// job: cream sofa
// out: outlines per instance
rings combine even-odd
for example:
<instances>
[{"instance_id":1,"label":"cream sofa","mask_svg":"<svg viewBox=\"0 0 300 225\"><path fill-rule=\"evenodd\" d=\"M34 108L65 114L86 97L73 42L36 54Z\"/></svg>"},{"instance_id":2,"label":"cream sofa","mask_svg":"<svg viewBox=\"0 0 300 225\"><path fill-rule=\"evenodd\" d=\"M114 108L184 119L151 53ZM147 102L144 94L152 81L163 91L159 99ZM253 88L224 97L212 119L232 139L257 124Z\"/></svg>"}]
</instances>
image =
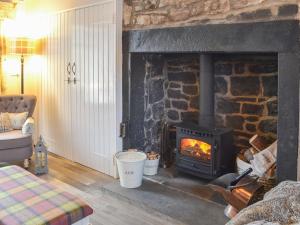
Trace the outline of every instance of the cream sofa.
<instances>
[{"instance_id":1,"label":"cream sofa","mask_svg":"<svg viewBox=\"0 0 300 225\"><path fill-rule=\"evenodd\" d=\"M24 166L28 168L29 160L32 155L33 151L33 143L31 134L23 134L21 130L14 130L4 133L0 133L0 162L5 162L24 161ZM28 118L32 116L35 108L36 102L36 97L28 95L12 95L10 96L0 96L0 113L3 112L15 113L24 112L28 112Z\"/></svg>"}]
</instances>

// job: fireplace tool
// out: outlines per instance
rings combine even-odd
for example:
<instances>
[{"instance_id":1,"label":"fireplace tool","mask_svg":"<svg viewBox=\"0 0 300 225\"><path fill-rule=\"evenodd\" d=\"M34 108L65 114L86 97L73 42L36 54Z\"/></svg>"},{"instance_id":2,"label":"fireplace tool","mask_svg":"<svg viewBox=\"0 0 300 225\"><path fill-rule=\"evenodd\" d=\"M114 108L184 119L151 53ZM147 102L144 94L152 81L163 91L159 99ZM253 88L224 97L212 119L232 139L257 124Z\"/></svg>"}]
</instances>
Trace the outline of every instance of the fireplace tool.
<instances>
[{"instance_id":1,"label":"fireplace tool","mask_svg":"<svg viewBox=\"0 0 300 225\"><path fill-rule=\"evenodd\" d=\"M233 218L239 211L255 202L255 196L263 190L263 186L257 182L258 177L248 176L253 170L251 167L239 175L236 173L232 173L226 174L216 179L207 185L215 191L221 194L225 200L228 204L223 213L229 218Z\"/></svg>"}]
</instances>

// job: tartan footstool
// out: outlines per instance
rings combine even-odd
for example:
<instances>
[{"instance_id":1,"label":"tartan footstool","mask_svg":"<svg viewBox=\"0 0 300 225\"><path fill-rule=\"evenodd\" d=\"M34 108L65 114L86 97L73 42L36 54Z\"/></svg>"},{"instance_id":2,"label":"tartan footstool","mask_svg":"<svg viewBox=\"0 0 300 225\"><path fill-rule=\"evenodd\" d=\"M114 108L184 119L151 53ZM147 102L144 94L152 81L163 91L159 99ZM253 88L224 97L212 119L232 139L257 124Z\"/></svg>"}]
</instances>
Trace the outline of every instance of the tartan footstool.
<instances>
[{"instance_id":1,"label":"tartan footstool","mask_svg":"<svg viewBox=\"0 0 300 225\"><path fill-rule=\"evenodd\" d=\"M39 225L43 224L52 225L70 225L75 223L92 214L93 212L92 208L79 198L52 185L37 177L20 167L16 166L8 166L0 168L0 225Z\"/></svg>"}]
</instances>

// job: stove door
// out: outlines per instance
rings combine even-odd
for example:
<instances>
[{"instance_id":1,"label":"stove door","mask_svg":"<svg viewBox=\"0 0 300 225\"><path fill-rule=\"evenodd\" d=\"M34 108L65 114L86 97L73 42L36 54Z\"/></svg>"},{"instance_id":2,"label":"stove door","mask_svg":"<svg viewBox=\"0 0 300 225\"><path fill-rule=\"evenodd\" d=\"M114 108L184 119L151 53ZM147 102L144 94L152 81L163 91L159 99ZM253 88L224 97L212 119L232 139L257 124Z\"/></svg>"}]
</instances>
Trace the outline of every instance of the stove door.
<instances>
[{"instance_id":1,"label":"stove door","mask_svg":"<svg viewBox=\"0 0 300 225\"><path fill-rule=\"evenodd\" d=\"M212 149L212 145L209 144L201 140L193 138L181 138L180 143L180 149L179 147L180 154L194 158L208 163L211 161Z\"/></svg>"}]
</instances>

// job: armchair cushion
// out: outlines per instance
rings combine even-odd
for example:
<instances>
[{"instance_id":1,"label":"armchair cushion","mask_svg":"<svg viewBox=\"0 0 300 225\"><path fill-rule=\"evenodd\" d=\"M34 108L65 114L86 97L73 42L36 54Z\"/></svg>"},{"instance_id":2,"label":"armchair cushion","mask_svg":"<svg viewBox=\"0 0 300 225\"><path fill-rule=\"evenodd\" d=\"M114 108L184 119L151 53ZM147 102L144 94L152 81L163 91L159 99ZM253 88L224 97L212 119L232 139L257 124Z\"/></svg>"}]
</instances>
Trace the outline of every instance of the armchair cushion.
<instances>
[{"instance_id":1,"label":"armchair cushion","mask_svg":"<svg viewBox=\"0 0 300 225\"><path fill-rule=\"evenodd\" d=\"M18 129L18 130L22 129L22 125L23 126L25 122L28 117L28 112L23 112L21 113L8 113L13 129Z\"/></svg>"},{"instance_id":2,"label":"armchair cushion","mask_svg":"<svg viewBox=\"0 0 300 225\"><path fill-rule=\"evenodd\" d=\"M23 126L22 127L22 133L25 134L33 134L34 130L34 119L31 117L29 117L25 122Z\"/></svg>"},{"instance_id":3,"label":"armchair cushion","mask_svg":"<svg viewBox=\"0 0 300 225\"><path fill-rule=\"evenodd\" d=\"M23 134L21 130L13 130L8 132L2 133L0 133L0 151L3 150L11 149L20 148L31 146L32 146L32 136L29 134Z\"/></svg>"},{"instance_id":4,"label":"armchair cushion","mask_svg":"<svg viewBox=\"0 0 300 225\"><path fill-rule=\"evenodd\" d=\"M0 133L7 132L13 130L10 119L8 113L0 113Z\"/></svg>"}]
</instances>

